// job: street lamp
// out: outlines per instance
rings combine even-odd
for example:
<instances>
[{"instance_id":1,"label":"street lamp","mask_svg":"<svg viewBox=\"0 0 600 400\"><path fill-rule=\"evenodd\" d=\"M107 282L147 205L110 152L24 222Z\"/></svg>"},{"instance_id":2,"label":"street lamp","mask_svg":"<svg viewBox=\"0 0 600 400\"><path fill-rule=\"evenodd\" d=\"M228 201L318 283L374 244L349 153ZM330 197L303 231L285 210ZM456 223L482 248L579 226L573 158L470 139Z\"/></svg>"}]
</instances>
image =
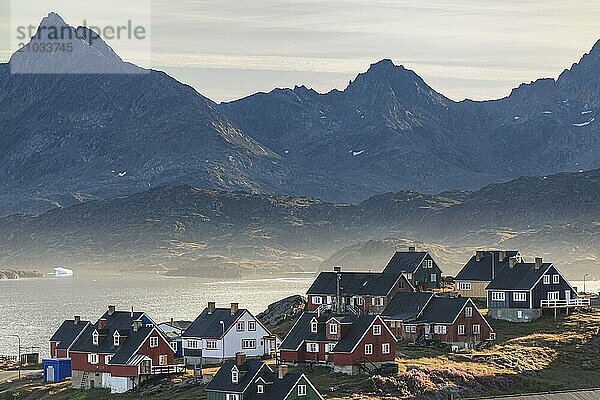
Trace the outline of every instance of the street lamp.
<instances>
[{"instance_id":1,"label":"street lamp","mask_svg":"<svg viewBox=\"0 0 600 400\"><path fill-rule=\"evenodd\" d=\"M585 273L587 274L584 274L583 281L583 291L585 295L587 293L586 288L586 278L591 275L589 273Z\"/></svg>"},{"instance_id":2,"label":"street lamp","mask_svg":"<svg viewBox=\"0 0 600 400\"><path fill-rule=\"evenodd\" d=\"M220 323L222 327L222 361L224 364L225 360L225 324L223 320L221 320Z\"/></svg>"}]
</instances>

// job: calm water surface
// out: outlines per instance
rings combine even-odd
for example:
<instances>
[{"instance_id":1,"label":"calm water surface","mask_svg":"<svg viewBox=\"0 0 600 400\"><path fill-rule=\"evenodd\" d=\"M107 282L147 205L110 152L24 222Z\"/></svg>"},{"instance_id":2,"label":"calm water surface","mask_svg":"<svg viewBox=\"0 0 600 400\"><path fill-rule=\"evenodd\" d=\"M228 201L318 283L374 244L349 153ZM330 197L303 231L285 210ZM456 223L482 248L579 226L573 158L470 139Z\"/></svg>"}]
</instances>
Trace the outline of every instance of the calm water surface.
<instances>
[{"instance_id":1,"label":"calm water surface","mask_svg":"<svg viewBox=\"0 0 600 400\"><path fill-rule=\"evenodd\" d=\"M270 279L237 281L207 281L201 278L176 278L136 273L124 275L99 275L79 274L74 277L12 280L0 281L0 354L16 354L16 339L4 337L17 332L21 336L22 346L40 346L42 355L48 354L48 340L63 320L78 315L95 322L110 305L116 305L118 309L130 310L133 305L135 310L146 311L158 324L171 318L192 320L205 308L208 301L216 301L219 306L227 306L232 302L239 302L241 306L256 314L266 309L269 304L290 295L304 293L312 281L312 277Z\"/></svg>"}]
</instances>

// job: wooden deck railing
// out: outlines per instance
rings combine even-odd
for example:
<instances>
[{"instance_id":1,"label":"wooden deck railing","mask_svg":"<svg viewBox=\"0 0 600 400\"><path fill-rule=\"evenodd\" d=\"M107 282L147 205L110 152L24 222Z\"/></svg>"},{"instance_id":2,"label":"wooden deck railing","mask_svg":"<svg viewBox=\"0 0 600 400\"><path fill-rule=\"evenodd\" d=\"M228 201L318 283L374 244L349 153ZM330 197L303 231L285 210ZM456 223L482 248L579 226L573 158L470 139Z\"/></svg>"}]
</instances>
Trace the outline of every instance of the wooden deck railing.
<instances>
[{"instance_id":1,"label":"wooden deck railing","mask_svg":"<svg viewBox=\"0 0 600 400\"><path fill-rule=\"evenodd\" d=\"M571 299L545 300L541 300L541 308L548 308L571 307L590 307L590 298L577 298L575 299Z\"/></svg>"},{"instance_id":2,"label":"wooden deck railing","mask_svg":"<svg viewBox=\"0 0 600 400\"><path fill-rule=\"evenodd\" d=\"M174 365L156 366L152 366L151 370L151 374L154 375L174 374L183 373L185 372L185 365L181 364L182 365Z\"/></svg>"}]
</instances>

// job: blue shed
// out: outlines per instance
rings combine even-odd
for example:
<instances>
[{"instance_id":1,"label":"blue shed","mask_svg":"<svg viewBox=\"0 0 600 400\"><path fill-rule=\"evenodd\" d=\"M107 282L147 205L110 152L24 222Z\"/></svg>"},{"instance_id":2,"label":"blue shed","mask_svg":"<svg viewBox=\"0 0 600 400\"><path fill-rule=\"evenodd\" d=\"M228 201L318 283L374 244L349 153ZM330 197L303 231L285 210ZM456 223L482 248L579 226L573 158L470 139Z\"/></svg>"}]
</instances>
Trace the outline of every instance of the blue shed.
<instances>
[{"instance_id":1,"label":"blue shed","mask_svg":"<svg viewBox=\"0 0 600 400\"><path fill-rule=\"evenodd\" d=\"M44 377L44 382L58 382L62 381L71 376L71 359L65 358L61 358L59 359L43 359Z\"/></svg>"}]
</instances>

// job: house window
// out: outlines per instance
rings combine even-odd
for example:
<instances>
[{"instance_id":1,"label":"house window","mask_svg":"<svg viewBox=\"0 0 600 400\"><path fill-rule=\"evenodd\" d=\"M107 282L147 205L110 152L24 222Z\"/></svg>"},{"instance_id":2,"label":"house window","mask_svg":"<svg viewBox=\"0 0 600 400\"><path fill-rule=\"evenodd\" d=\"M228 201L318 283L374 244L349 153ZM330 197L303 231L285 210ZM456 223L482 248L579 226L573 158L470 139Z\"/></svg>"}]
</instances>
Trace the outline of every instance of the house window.
<instances>
[{"instance_id":1,"label":"house window","mask_svg":"<svg viewBox=\"0 0 600 400\"><path fill-rule=\"evenodd\" d=\"M194 340L187 340L187 348L195 349L198 348L198 341Z\"/></svg>"},{"instance_id":2,"label":"house window","mask_svg":"<svg viewBox=\"0 0 600 400\"><path fill-rule=\"evenodd\" d=\"M406 333L416 333L416 326L412 325L405 325L404 329Z\"/></svg>"},{"instance_id":3,"label":"house window","mask_svg":"<svg viewBox=\"0 0 600 400\"><path fill-rule=\"evenodd\" d=\"M527 301L527 294L524 292L513 292L513 301L515 301L522 302Z\"/></svg>"},{"instance_id":4,"label":"house window","mask_svg":"<svg viewBox=\"0 0 600 400\"><path fill-rule=\"evenodd\" d=\"M364 298L362 297L357 297L356 300L356 304L359 305L364 305Z\"/></svg>"},{"instance_id":5,"label":"house window","mask_svg":"<svg viewBox=\"0 0 600 400\"><path fill-rule=\"evenodd\" d=\"M312 296L312 302L313 304L318 305L322 304L322 297L320 296Z\"/></svg>"},{"instance_id":6,"label":"house window","mask_svg":"<svg viewBox=\"0 0 600 400\"><path fill-rule=\"evenodd\" d=\"M319 344L317 343L308 343L306 344L307 352L314 353L318 353L319 351Z\"/></svg>"},{"instance_id":7,"label":"house window","mask_svg":"<svg viewBox=\"0 0 600 400\"><path fill-rule=\"evenodd\" d=\"M407 279L408 280L412 280L413 278L413 274L411 273L405 273L405 275Z\"/></svg>"},{"instance_id":8,"label":"house window","mask_svg":"<svg viewBox=\"0 0 600 400\"><path fill-rule=\"evenodd\" d=\"M297 390L298 396L306 396L307 388L307 386L305 385L298 385L298 389Z\"/></svg>"},{"instance_id":9,"label":"house window","mask_svg":"<svg viewBox=\"0 0 600 400\"><path fill-rule=\"evenodd\" d=\"M119 332L115 332L113 339L113 342L114 346L119 346L120 344L120 337L118 333Z\"/></svg>"},{"instance_id":10,"label":"house window","mask_svg":"<svg viewBox=\"0 0 600 400\"><path fill-rule=\"evenodd\" d=\"M93 345L96 345L96 347L99 343L99 335L97 331L94 331L92 334L92 339Z\"/></svg>"},{"instance_id":11,"label":"house window","mask_svg":"<svg viewBox=\"0 0 600 400\"><path fill-rule=\"evenodd\" d=\"M365 355L372 355L373 353L373 345L371 344L365 344L364 351Z\"/></svg>"},{"instance_id":12,"label":"house window","mask_svg":"<svg viewBox=\"0 0 600 400\"><path fill-rule=\"evenodd\" d=\"M517 313L517 317L518 319L522 319L523 317L523 312L520 310L518 310Z\"/></svg>"},{"instance_id":13,"label":"house window","mask_svg":"<svg viewBox=\"0 0 600 400\"><path fill-rule=\"evenodd\" d=\"M382 346L382 354L390 354L390 343L383 343Z\"/></svg>"},{"instance_id":14,"label":"house window","mask_svg":"<svg viewBox=\"0 0 600 400\"><path fill-rule=\"evenodd\" d=\"M458 335L464 335L465 333L465 325L458 325Z\"/></svg>"},{"instance_id":15,"label":"house window","mask_svg":"<svg viewBox=\"0 0 600 400\"><path fill-rule=\"evenodd\" d=\"M317 333L318 331L318 322L316 321L311 321L311 333Z\"/></svg>"},{"instance_id":16,"label":"house window","mask_svg":"<svg viewBox=\"0 0 600 400\"><path fill-rule=\"evenodd\" d=\"M226 400L239 400L239 394L226 394Z\"/></svg>"},{"instance_id":17,"label":"house window","mask_svg":"<svg viewBox=\"0 0 600 400\"><path fill-rule=\"evenodd\" d=\"M256 331L256 321L249 321L248 324L248 331Z\"/></svg>"},{"instance_id":18,"label":"house window","mask_svg":"<svg viewBox=\"0 0 600 400\"><path fill-rule=\"evenodd\" d=\"M381 335L381 325L374 325L373 328L373 335L377 336Z\"/></svg>"},{"instance_id":19,"label":"house window","mask_svg":"<svg viewBox=\"0 0 600 400\"><path fill-rule=\"evenodd\" d=\"M236 383L236 385L239 381L239 373L237 369L237 368L234 367L231 372L231 379L232 383Z\"/></svg>"},{"instance_id":20,"label":"house window","mask_svg":"<svg viewBox=\"0 0 600 400\"><path fill-rule=\"evenodd\" d=\"M170 346L174 352L177 352L177 348L178 348L177 342L172 342L171 341Z\"/></svg>"},{"instance_id":21,"label":"house window","mask_svg":"<svg viewBox=\"0 0 600 400\"><path fill-rule=\"evenodd\" d=\"M160 366L164 366L168 364L168 359L167 355L159 355L159 364Z\"/></svg>"},{"instance_id":22,"label":"house window","mask_svg":"<svg viewBox=\"0 0 600 400\"><path fill-rule=\"evenodd\" d=\"M236 326L236 330L239 332L244 331L245 329L245 325L244 321L239 321Z\"/></svg>"},{"instance_id":23,"label":"house window","mask_svg":"<svg viewBox=\"0 0 600 400\"><path fill-rule=\"evenodd\" d=\"M492 292L492 301L505 301L505 292Z\"/></svg>"},{"instance_id":24,"label":"house window","mask_svg":"<svg viewBox=\"0 0 600 400\"><path fill-rule=\"evenodd\" d=\"M99 362L99 355L94 353L90 353L89 355L88 353L88 362L91 364L98 364Z\"/></svg>"},{"instance_id":25,"label":"house window","mask_svg":"<svg viewBox=\"0 0 600 400\"><path fill-rule=\"evenodd\" d=\"M560 275L556 274L554 274L552 278L553 284L559 284L560 282Z\"/></svg>"},{"instance_id":26,"label":"house window","mask_svg":"<svg viewBox=\"0 0 600 400\"><path fill-rule=\"evenodd\" d=\"M431 274L430 276L430 280L433 284L433 282L437 282L437 275L435 274Z\"/></svg>"},{"instance_id":27,"label":"house window","mask_svg":"<svg viewBox=\"0 0 600 400\"><path fill-rule=\"evenodd\" d=\"M335 348L336 343L327 343L325 348L327 353L332 353L334 348Z\"/></svg>"},{"instance_id":28,"label":"house window","mask_svg":"<svg viewBox=\"0 0 600 400\"><path fill-rule=\"evenodd\" d=\"M258 385L257 386L257 393L259 394L263 394L264 392L264 385L260 384Z\"/></svg>"},{"instance_id":29,"label":"house window","mask_svg":"<svg viewBox=\"0 0 600 400\"><path fill-rule=\"evenodd\" d=\"M256 339L243 339L242 342L242 349L256 349Z\"/></svg>"},{"instance_id":30,"label":"house window","mask_svg":"<svg viewBox=\"0 0 600 400\"><path fill-rule=\"evenodd\" d=\"M206 341L206 349L209 350L215 350L219 347L217 345L217 341L211 340L210 341Z\"/></svg>"},{"instance_id":31,"label":"house window","mask_svg":"<svg viewBox=\"0 0 600 400\"><path fill-rule=\"evenodd\" d=\"M550 284L550 275L544 275L543 278L543 284L547 284L546 285Z\"/></svg>"},{"instance_id":32,"label":"house window","mask_svg":"<svg viewBox=\"0 0 600 400\"><path fill-rule=\"evenodd\" d=\"M472 330L474 335L476 335L480 334L480 325L478 324L476 324L472 326Z\"/></svg>"},{"instance_id":33,"label":"house window","mask_svg":"<svg viewBox=\"0 0 600 400\"><path fill-rule=\"evenodd\" d=\"M150 346L151 348L155 348L158 347L159 341L158 337L150 337Z\"/></svg>"},{"instance_id":34,"label":"house window","mask_svg":"<svg viewBox=\"0 0 600 400\"><path fill-rule=\"evenodd\" d=\"M465 317L472 317L473 313L473 308L471 307L466 307L465 310Z\"/></svg>"},{"instance_id":35,"label":"house window","mask_svg":"<svg viewBox=\"0 0 600 400\"><path fill-rule=\"evenodd\" d=\"M373 297L371 303L372 301L372 306L383 306L384 304L384 298L382 297Z\"/></svg>"},{"instance_id":36,"label":"house window","mask_svg":"<svg viewBox=\"0 0 600 400\"><path fill-rule=\"evenodd\" d=\"M435 325L434 329L434 333L437 334L446 334L447 332L447 327L444 325Z\"/></svg>"},{"instance_id":37,"label":"house window","mask_svg":"<svg viewBox=\"0 0 600 400\"><path fill-rule=\"evenodd\" d=\"M326 298L326 302L329 306L330 305L333 303L332 296L327 296Z\"/></svg>"},{"instance_id":38,"label":"house window","mask_svg":"<svg viewBox=\"0 0 600 400\"><path fill-rule=\"evenodd\" d=\"M471 282L459 282L458 285L458 290L465 291L470 291L471 289Z\"/></svg>"},{"instance_id":39,"label":"house window","mask_svg":"<svg viewBox=\"0 0 600 400\"><path fill-rule=\"evenodd\" d=\"M429 269L433 268L433 260L425 260L424 263L424 268L429 268Z\"/></svg>"},{"instance_id":40,"label":"house window","mask_svg":"<svg viewBox=\"0 0 600 400\"><path fill-rule=\"evenodd\" d=\"M106 355L105 358L105 365L108 365L110 362L112 358L112 355Z\"/></svg>"},{"instance_id":41,"label":"house window","mask_svg":"<svg viewBox=\"0 0 600 400\"><path fill-rule=\"evenodd\" d=\"M338 331L338 325L335 323L331 323L329 326L329 331L330 335L337 335Z\"/></svg>"}]
</instances>

